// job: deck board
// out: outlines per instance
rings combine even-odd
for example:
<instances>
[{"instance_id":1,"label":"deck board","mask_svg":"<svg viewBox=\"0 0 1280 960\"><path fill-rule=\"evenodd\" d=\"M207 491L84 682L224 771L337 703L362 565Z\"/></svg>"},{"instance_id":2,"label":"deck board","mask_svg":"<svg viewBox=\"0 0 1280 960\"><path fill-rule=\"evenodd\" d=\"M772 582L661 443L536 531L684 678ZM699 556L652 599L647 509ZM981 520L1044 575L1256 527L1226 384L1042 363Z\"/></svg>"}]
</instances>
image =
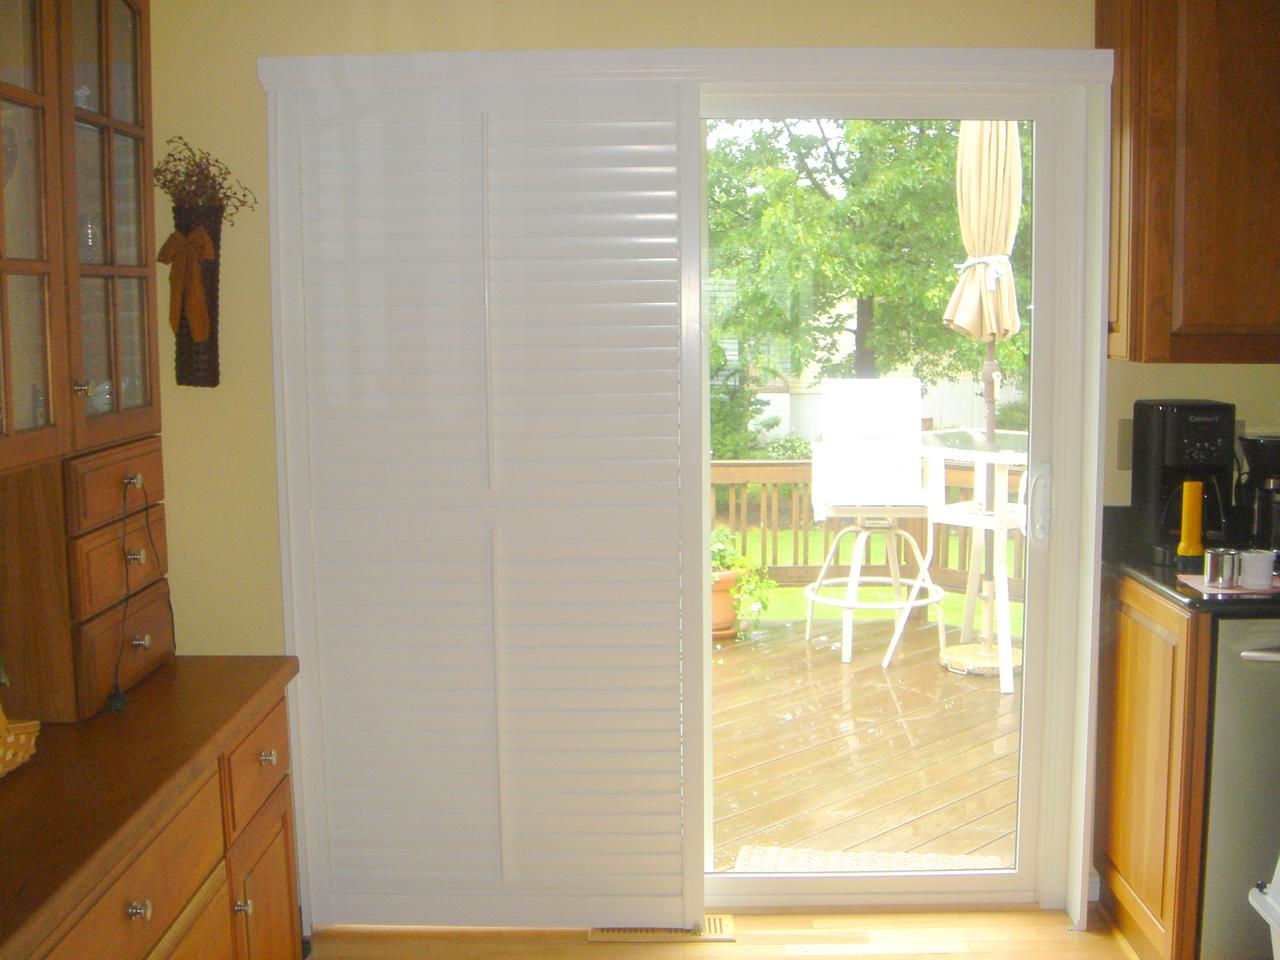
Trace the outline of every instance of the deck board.
<instances>
[{"instance_id":1,"label":"deck board","mask_svg":"<svg viewBox=\"0 0 1280 960\"><path fill-rule=\"evenodd\" d=\"M712 660L713 789L715 870L731 870L742 847L849 853L998 857L1002 866L1012 867L1015 850L1021 715L1021 677L1012 695L1000 695L997 678L953 675L938 664L936 629L926 623L909 628L889 669L879 666L891 628L888 622L858 624L852 663L840 662L838 628L830 622L815 625L814 639L806 644L803 624L770 624L756 629L745 639L715 642Z\"/></svg>"}]
</instances>

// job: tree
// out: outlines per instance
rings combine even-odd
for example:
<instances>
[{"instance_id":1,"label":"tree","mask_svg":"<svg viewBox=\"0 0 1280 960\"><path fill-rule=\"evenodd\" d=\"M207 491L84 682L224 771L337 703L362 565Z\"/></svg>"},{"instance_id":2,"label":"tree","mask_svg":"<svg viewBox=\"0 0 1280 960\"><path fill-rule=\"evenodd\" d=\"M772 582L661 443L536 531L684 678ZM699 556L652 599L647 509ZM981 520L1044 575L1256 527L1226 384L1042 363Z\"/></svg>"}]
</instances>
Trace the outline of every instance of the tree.
<instances>
[{"instance_id":1,"label":"tree","mask_svg":"<svg viewBox=\"0 0 1280 960\"><path fill-rule=\"evenodd\" d=\"M736 337L743 365L768 365L763 346L780 338L790 345L794 365L815 364L824 375L874 376L906 366L926 384L978 373L984 348L943 326L941 318L965 255L956 214L955 165L958 122L857 120L761 121L712 121L709 127L708 171L709 277L721 289L733 291L710 305L713 336ZM1023 309L1024 333L998 346L1004 376L1024 377L1029 357L1026 303L1030 263L1030 132L1024 129L1024 210L1013 259ZM843 347L852 322L854 350Z\"/></svg>"}]
</instances>

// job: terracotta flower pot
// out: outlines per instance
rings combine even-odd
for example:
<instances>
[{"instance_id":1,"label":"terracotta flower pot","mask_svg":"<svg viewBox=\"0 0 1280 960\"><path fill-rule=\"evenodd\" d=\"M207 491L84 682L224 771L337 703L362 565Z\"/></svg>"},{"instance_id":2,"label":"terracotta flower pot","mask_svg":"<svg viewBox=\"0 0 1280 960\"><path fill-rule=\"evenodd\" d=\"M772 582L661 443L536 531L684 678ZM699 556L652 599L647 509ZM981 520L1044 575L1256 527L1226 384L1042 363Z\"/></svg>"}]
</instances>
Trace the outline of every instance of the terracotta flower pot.
<instances>
[{"instance_id":1,"label":"terracotta flower pot","mask_svg":"<svg viewBox=\"0 0 1280 960\"><path fill-rule=\"evenodd\" d=\"M712 587L711 602L712 639L729 639L737 636L738 626L735 601L731 593L739 578L739 571L715 571Z\"/></svg>"}]
</instances>

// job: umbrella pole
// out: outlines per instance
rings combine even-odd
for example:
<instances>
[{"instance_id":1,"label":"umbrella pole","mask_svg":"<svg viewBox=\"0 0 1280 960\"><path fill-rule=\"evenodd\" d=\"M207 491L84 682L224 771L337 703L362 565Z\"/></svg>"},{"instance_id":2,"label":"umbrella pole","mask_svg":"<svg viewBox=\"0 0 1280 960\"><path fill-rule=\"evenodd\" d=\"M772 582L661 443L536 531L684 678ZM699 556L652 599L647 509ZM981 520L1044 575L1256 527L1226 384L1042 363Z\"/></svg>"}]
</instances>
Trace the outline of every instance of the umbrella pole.
<instances>
[{"instance_id":1,"label":"umbrella pole","mask_svg":"<svg viewBox=\"0 0 1280 960\"><path fill-rule=\"evenodd\" d=\"M987 529L984 533L984 556L982 581L983 607L982 643L989 648L994 648L993 634L994 590L994 532ZM990 447L994 449L996 424L996 374L998 369L995 338L987 339L985 360L982 370L983 392L985 411L985 439ZM995 505L994 476L994 464L985 464L985 497L984 508L988 514L993 513Z\"/></svg>"}]
</instances>

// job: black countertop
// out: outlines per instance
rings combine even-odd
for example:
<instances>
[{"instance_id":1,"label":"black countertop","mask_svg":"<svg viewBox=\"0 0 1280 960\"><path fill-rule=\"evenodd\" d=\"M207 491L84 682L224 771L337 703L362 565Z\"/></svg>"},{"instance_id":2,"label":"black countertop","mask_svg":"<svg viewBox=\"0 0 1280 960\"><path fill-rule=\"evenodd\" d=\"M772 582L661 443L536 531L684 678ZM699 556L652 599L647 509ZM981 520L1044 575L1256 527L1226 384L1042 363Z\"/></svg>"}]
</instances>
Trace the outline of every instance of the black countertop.
<instances>
[{"instance_id":1,"label":"black countertop","mask_svg":"<svg viewBox=\"0 0 1280 960\"><path fill-rule=\"evenodd\" d=\"M1115 573L1127 575L1165 597L1190 609L1228 618L1280 618L1280 594L1206 594L1177 580L1178 571L1173 567L1158 565L1145 557L1149 551L1141 544L1136 544L1130 535L1129 510L1125 507L1106 507L1104 511L1103 542L1103 567Z\"/></svg>"}]
</instances>

